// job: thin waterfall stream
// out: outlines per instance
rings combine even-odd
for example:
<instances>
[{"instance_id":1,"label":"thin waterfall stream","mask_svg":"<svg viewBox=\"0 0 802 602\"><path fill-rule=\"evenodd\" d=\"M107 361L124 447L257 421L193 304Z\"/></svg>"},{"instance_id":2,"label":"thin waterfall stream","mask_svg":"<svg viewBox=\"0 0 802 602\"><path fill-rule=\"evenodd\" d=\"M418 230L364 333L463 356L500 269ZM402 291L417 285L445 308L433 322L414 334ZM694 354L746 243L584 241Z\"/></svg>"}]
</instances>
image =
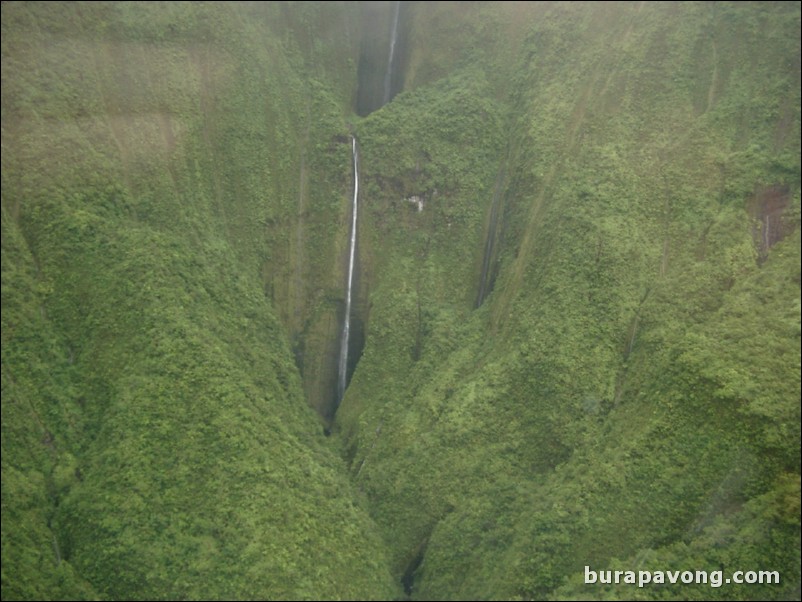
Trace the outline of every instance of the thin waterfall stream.
<instances>
[{"instance_id":1,"label":"thin waterfall stream","mask_svg":"<svg viewBox=\"0 0 802 602\"><path fill-rule=\"evenodd\" d=\"M394 70L395 54L398 31L398 27L400 7L400 0L397 0L394 4L394 10L387 68L385 73L384 84L383 104L389 103L391 99L392 85L392 81Z\"/></svg>"},{"instance_id":2,"label":"thin waterfall stream","mask_svg":"<svg viewBox=\"0 0 802 602\"><path fill-rule=\"evenodd\" d=\"M408 49L410 21L408 14L408 3L397 0L391 2L360 2L360 26L364 34L360 42L359 61L357 72L357 87L354 107L358 115L364 117L388 104L404 87L405 72L408 58Z\"/></svg>"},{"instance_id":3,"label":"thin waterfall stream","mask_svg":"<svg viewBox=\"0 0 802 602\"><path fill-rule=\"evenodd\" d=\"M337 385L333 408L329 412L329 420L333 417L343 400L353 366L352 356L357 357L361 344L359 315L353 316L354 289L358 279L356 259L359 183L359 152L356 138L351 136L353 171L353 190L344 313L339 342L339 354L337 360ZM357 114L365 115L389 103L395 92L394 87L398 85L396 71L403 65L404 55L404 34L398 30L402 28L401 1L397 0L392 4L392 18L386 64L382 81L379 61L371 60L373 56L381 56L372 52L375 47L368 44L363 46L361 53L359 78L360 86L365 85L365 90L358 91ZM367 6L364 18L369 19L375 7ZM382 20L386 18L387 13L382 10L379 14ZM386 44L388 38L374 40ZM352 322L356 331L352 334Z\"/></svg>"},{"instance_id":4,"label":"thin waterfall stream","mask_svg":"<svg viewBox=\"0 0 802 602\"><path fill-rule=\"evenodd\" d=\"M359 156L356 138L352 136L352 156L354 180L354 188L352 201L351 222L348 261L345 310L341 335L338 369L337 395L335 409L336 410L343 398L347 384L348 371L349 346L351 323L351 313L353 290L356 249L359 183Z\"/></svg>"}]
</instances>

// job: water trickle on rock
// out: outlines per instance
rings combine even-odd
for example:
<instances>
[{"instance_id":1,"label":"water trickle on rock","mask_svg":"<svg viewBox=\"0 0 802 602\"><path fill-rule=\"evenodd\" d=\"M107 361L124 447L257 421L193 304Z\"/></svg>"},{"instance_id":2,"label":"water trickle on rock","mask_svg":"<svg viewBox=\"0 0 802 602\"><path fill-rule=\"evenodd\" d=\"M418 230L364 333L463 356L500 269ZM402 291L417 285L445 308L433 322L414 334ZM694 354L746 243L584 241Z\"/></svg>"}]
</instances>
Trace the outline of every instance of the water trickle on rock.
<instances>
[{"instance_id":1,"label":"water trickle on rock","mask_svg":"<svg viewBox=\"0 0 802 602\"><path fill-rule=\"evenodd\" d=\"M354 275L356 252L356 244L358 209L359 179L359 157L356 139L352 136L352 156L354 179L354 188L352 202L351 220L346 291L345 311L340 341L340 350L339 354L336 408L342 400L347 386L349 349L351 322L351 313L353 293Z\"/></svg>"}]
</instances>

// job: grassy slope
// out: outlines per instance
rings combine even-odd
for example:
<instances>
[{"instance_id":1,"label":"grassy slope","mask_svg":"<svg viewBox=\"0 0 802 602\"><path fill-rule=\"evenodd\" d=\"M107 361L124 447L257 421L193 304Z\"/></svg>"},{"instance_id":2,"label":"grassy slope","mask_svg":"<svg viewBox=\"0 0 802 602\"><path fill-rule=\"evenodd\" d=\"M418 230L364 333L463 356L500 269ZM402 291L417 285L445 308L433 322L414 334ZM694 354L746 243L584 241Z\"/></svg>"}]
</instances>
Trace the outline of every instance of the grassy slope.
<instances>
[{"instance_id":1,"label":"grassy slope","mask_svg":"<svg viewBox=\"0 0 802 602\"><path fill-rule=\"evenodd\" d=\"M280 7L113 4L3 4L3 598L332 598L387 597L394 595L380 543L339 462L323 438L317 417L306 405L284 325L307 311L293 307L293 299L313 305L325 297L325 280L337 278L330 264L339 216L347 207L349 157L347 145L335 142L343 134L342 101L307 66L291 34L321 16L295 13L298 23L280 23ZM308 259L300 276L287 273L287 246L300 243ZM280 323L268 296L274 294L286 323ZM291 291L292 286L316 288L313 296Z\"/></svg>"},{"instance_id":2,"label":"grassy slope","mask_svg":"<svg viewBox=\"0 0 802 602\"><path fill-rule=\"evenodd\" d=\"M339 415L337 436L351 468L351 484L303 403L333 389L329 353L340 302L350 169L342 109L353 99L359 34L356 5L3 4L3 598L180 597L392 597L404 573L415 598L789 597L799 585L799 5L460 3L415 4L404 94L356 125L363 165L360 304L368 316L366 349ZM585 588L580 579L584 563L597 568L780 569L785 580L780 588L656 589ZM494 293L474 311L489 206L498 183L502 187L503 228ZM775 185L790 192L783 239L766 254L755 241L755 199ZM303 367L303 385L291 361L291 350ZM423 212L404 200L422 195Z\"/></svg>"},{"instance_id":3,"label":"grassy slope","mask_svg":"<svg viewBox=\"0 0 802 602\"><path fill-rule=\"evenodd\" d=\"M661 568L776 568L787 581L759 591L769 597L790 596L799 582L799 14L797 6L603 5L513 8L489 22L456 5L447 5L466 39L463 57L443 57L452 66L448 78L403 95L360 127L383 264L373 288L367 347L340 415L354 479L368 494L374 516L391 546L393 567L399 576L416 568L413 595L422 599L602 595L571 580L587 565ZM506 167L505 232L496 291L479 311L469 312L478 276L482 224L500 166ZM761 263L749 206L760 191L775 184L789 189L785 239ZM533 24L513 66L495 64L481 33L500 25L511 41L522 18ZM437 188L438 193L420 215L412 212L399 198ZM507 120L497 86L483 86L503 74L512 82ZM701 591L707 597L752 597L758 588ZM685 596L680 588L639 592L645 596ZM428 73L437 74L437 60L430 60Z\"/></svg>"}]
</instances>

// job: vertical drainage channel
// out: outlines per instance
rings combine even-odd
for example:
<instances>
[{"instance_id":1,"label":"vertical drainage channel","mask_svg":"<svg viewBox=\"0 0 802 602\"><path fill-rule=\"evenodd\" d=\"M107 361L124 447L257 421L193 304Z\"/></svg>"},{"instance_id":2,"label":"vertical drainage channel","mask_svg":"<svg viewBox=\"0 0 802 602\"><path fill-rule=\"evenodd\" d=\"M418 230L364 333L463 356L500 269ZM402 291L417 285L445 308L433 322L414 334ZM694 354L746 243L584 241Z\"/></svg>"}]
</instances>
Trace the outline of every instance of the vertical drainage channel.
<instances>
[{"instance_id":1,"label":"vertical drainage channel","mask_svg":"<svg viewBox=\"0 0 802 602\"><path fill-rule=\"evenodd\" d=\"M392 83L394 72L394 67L396 50L396 46L398 34L398 26L400 7L400 0L395 0L390 43L388 58L388 62L384 80L384 86L383 105L389 103L392 98Z\"/></svg>"},{"instance_id":2,"label":"vertical drainage channel","mask_svg":"<svg viewBox=\"0 0 802 602\"><path fill-rule=\"evenodd\" d=\"M408 55L407 51L410 21L409 7L400 0L389 2L360 2L360 28L361 34L355 104L356 113L360 116L366 116L391 102L396 94L403 89L404 74Z\"/></svg>"},{"instance_id":3,"label":"vertical drainage channel","mask_svg":"<svg viewBox=\"0 0 802 602\"><path fill-rule=\"evenodd\" d=\"M495 262L497 253L496 245L500 206L504 182L504 171L503 166L497 178L489 217L481 270L479 285L475 302L474 308L480 307L487 296L492 290L496 274Z\"/></svg>"},{"instance_id":4,"label":"vertical drainage channel","mask_svg":"<svg viewBox=\"0 0 802 602\"><path fill-rule=\"evenodd\" d=\"M334 410L336 412L344 396L348 382L349 348L351 325L351 316L354 278L357 230L359 182L359 157L356 138L352 136L352 155L354 182L351 217L347 277L345 310L341 335L338 366L337 392Z\"/></svg>"}]
</instances>

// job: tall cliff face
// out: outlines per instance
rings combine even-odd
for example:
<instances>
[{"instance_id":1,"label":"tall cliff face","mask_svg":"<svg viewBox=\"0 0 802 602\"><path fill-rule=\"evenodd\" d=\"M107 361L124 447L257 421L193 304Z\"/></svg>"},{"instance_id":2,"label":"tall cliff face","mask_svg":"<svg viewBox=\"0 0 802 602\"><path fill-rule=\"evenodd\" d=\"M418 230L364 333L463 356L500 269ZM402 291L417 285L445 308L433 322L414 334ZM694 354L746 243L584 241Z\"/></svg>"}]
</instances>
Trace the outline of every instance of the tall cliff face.
<instances>
[{"instance_id":1,"label":"tall cliff face","mask_svg":"<svg viewBox=\"0 0 802 602\"><path fill-rule=\"evenodd\" d=\"M314 68L347 65L353 38L333 34L328 49L309 48L303 35L326 41L321 24L339 28L324 4L292 10L277 5L87 4L3 4L2 172L3 193L3 598L95 597L128 598L393 597L397 589L383 560L383 545L305 398L300 364L310 399L317 399L334 372L327 364L328 347L336 348L343 251L347 235L351 162L343 118L356 78L346 70L317 79ZM335 16L347 26L347 10Z\"/></svg>"},{"instance_id":2,"label":"tall cliff face","mask_svg":"<svg viewBox=\"0 0 802 602\"><path fill-rule=\"evenodd\" d=\"M404 591L413 598L620 597L632 591L583 585L582 568L779 570L781 585L643 590L644 597L784 598L799 588L800 15L798 4L399 3L399 61L392 103L371 105L386 73L364 62L390 40L395 2L378 3L2 3L2 174L3 597L14 598L392 598ZM327 439L319 415L331 419L347 263L351 177L350 132L360 140L362 179L356 314L365 348ZM494 280L475 309L483 272Z\"/></svg>"},{"instance_id":3,"label":"tall cliff face","mask_svg":"<svg viewBox=\"0 0 802 602\"><path fill-rule=\"evenodd\" d=\"M369 494L374 517L391 545L393 569L414 596L439 598L621 596L628 590L582 585L582 568L679 567L774 563L790 583L760 590L770 597L791 595L798 583L799 415L799 142L799 12L788 4L765 10L739 5L508 5L500 9L444 4L416 14L423 46L409 61L419 75L450 65L439 81L415 86L416 74L406 74L411 90L359 123L376 245L371 315L365 352L339 416L354 480ZM494 197L499 204L493 258L496 283L479 310L474 310ZM671 589L671 596L749 596L758 590L731 588L720 594L702 589ZM774 202L785 207L776 222L781 238L761 259L769 232ZM454 26L448 52L435 49L444 39L424 32L440 22ZM423 211L404 199L423 198Z\"/></svg>"}]
</instances>

